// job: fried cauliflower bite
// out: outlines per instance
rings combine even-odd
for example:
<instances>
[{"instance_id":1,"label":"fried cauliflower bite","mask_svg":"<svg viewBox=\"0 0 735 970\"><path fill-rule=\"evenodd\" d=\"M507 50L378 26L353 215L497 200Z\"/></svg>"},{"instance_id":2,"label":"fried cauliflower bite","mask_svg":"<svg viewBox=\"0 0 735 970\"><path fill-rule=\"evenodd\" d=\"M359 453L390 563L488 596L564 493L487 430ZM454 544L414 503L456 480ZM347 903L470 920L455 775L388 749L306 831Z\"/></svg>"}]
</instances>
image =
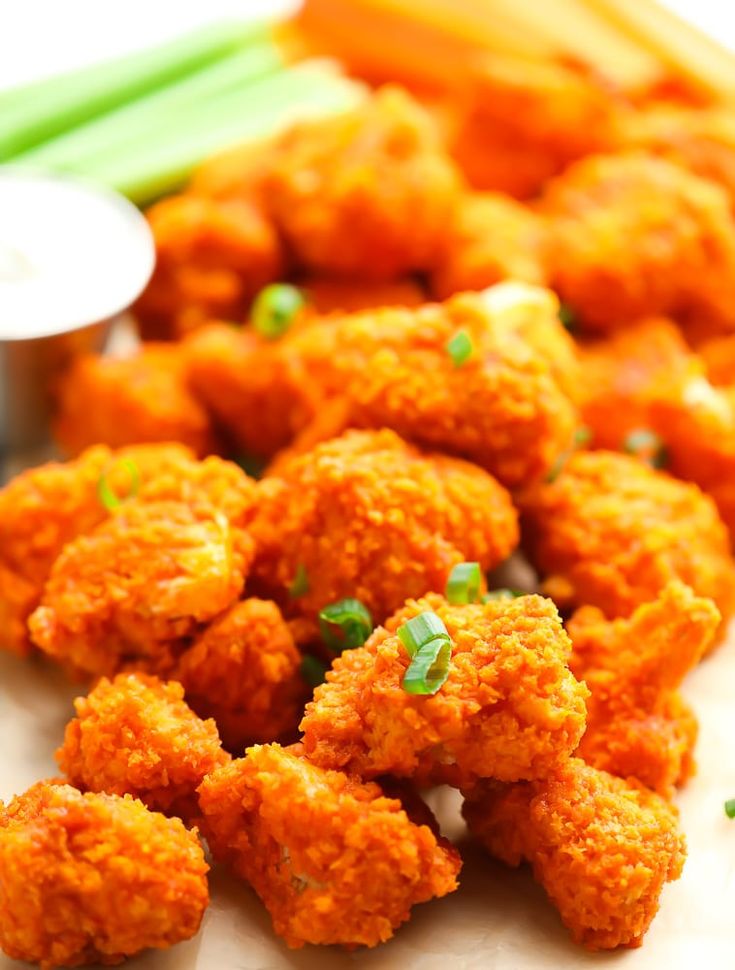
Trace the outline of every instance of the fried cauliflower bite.
<instances>
[{"instance_id":1,"label":"fried cauliflower bite","mask_svg":"<svg viewBox=\"0 0 735 970\"><path fill-rule=\"evenodd\" d=\"M143 483L172 463L179 465L193 457L186 447L173 444L123 449L115 454L103 446L91 448L74 460L66 463L51 462L21 473L0 491L0 648L25 656L31 648L27 630L27 618L38 604L44 584L56 559L66 544L79 535L95 527L108 513L98 496L98 485L101 474L106 473L111 489L124 495L130 485L125 460L134 462Z\"/></svg>"},{"instance_id":2,"label":"fried cauliflower bite","mask_svg":"<svg viewBox=\"0 0 735 970\"><path fill-rule=\"evenodd\" d=\"M513 785L480 785L468 793L462 810L472 833L493 856L511 866L529 862L536 880L542 885L575 941L592 950L639 946L659 907L659 899L666 882L679 879L686 854L684 837L678 832L677 811L659 796L630 780L619 779L572 757L545 779Z\"/></svg>"},{"instance_id":3,"label":"fried cauliflower bite","mask_svg":"<svg viewBox=\"0 0 735 970\"><path fill-rule=\"evenodd\" d=\"M305 270L379 281L395 279L408 273L432 268L445 241L446 229L458 200L462 181L458 171L443 150L429 115L402 88L384 87L353 110L328 119L301 122L285 133L273 146L264 181L264 191L273 218L297 265Z\"/></svg>"},{"instance_id":4,"label":"fried cauliflower bite","mask_svg":"<svg viewBox=\"0 0 735 970\"><path fill-rule=\"evenodd\" d=\"M735 335L726 335L705 342L698 347L698 352L704 362L707 377L713 385L730 387L735 386Z\"/></svg>"},{"instance_id":5,"label":"fried cauliflower bite","mask_svg":"<svg viewBox=\"0 0 735 970\"><path fill-rule=\"evenodd\" d=\"M661 156L721 186L728 194L732 206L735 202L735 120L730 109L717 107L685 107L669 103L655 103L646 110L632 112L621 117L620 143Z\"/></svg>"},{"instance_id":6,"label":"fried cauliflower bite","mask_svg":"<svg viewBox=\"0 0 735 970\"><path fill-rule=\"evenodd\" d=\"M712 500L695 485L679 481L631 456L604 451L574 453L554 480L532 487L520 498L525 550L544 578L542 588L562 609L585 604L599 607L608 618L629 616L638 605L653 600L670 581L679 579L699 595L713 599L726 620L735 608L735 566L731 558L727 531Z\"/></svg>"},{"instance_id":7,"label":"fried cauliflower bite","mask_svg":"<svg viewBox=\"0 0 735 970\"><path fill-rule=\"evenodd\" d=\"M685 783L694 771L693 750L697 734L697 720L677 691L684 677L712 644L721 616L711 600L695 596L689 588L679 583L670 583L653 602L640 605L628 619L607 620L597 607L583 607L574 614L566 626L574 647L570 665L573 672L592 692L587 704L587 728L577 753L589 764L621 777L632 777L662 795L670 798L676 785Z\"/></svg>"},{"instance_id":8,"label":"fried cauliflower bite","mask_svg":"<svg viewBox=\"0 0 735 970\"><path fill-rule=\"evenodd\" d=\"M84 675L110 675L125 665L166 674L188 637L240 597L253 548L249 535L236 529L224 514L207 504L192 506L176 501L147 502L135 499L122 504L104 523L68 544L54 564L39 605L28 621L32 640L45 653Z\"/></svg>"},{"instance_id":9,"label":"fried cauliflower bite","mask_svg":"<svg viewBox=\"0 0 735 970\"><path fill-rule=\"evenodd\" d=\"M574 164L547 186L540 208L550 220L553 244L550 248L550 282L562 300L573 308L585 329L604 332L623 327L636 318L653 315L670 315L680 322L694 339L735 328L735 222L724 190L668 161L638 153L589 157Z\"/></svg>"},{"instance_id":10,"label":"fried cauliflower bite","mask_svg":"<svg viewBox=\"0 0 735 970\"><path fill-rule=\"evenodd\" d=\"M567 665L572 647L552 601L536 595L453 607L439 594L430 594L407 604L372 634L363 648L347 650L333 662L325 683L317 688L301 722L305 755L316 764L366 777L388 774L434 783L468 785L480 778L495 778L505 781L543 777L574 751L584 731L586 687L575 679ZM402 679L411 661L396 632L405 621L425 611L437 613L453 641L447 680L433 696L415 696L403 690Z\"/></svg>"},{"instance_id":11,"label":"fried cauliflower bite","mask_svg":"<svg viewBox=\"0 0 735 970\"><path fill-rule=\"evenodd\" d=\"M59 767L72 785L80 790L132 796L141 800L149 809L181 817L186 823L197 817L198 806L196 791L205 776L230 759L222 749L214 720L202 721L184 702L184 688L177 682L164 683L157 678L136 673L117 675L112 681L102 677L88 696L75 699L76 716L67 724L63 745L55 752Z\"/></svg>"},{"instance_id":12,"label":"fried cauliflower bite","mask_svg":"<svg viewBox=\"0 0 735 970\"><path fill-rule=\"evenodd\" d=\"M430 589L443 589L449 572L458 561L478 561L485 570L505 559L513 550L518 538L516 514L506 490L480 468L442 455L422 454L389 430L374 432L349 432L280 467L280 477L262 480L258 515L252 528L258 551L253 571L255 582L285 607L288 616L300 616L315 622L318 610L345 597L355 597L364 603L378 622L410 598Z\"/></svg>"},{"instance_id":13,"label":"fried cauliflower bite","mask_svg":"<svg viewBox=\"0 0 735 970\"><path fill-rule=\"evenodd\" d=\"M157 264L151 281L135 305L135 314L144 338L153 340L176 339L212 318L241 320L249 301L265 284L279 278L283 272L283 259L276 231L257 205L247 199L214 199L183 193L157 203L146 213L156 244Z\"/></svg>"},{"instance_id":14,"label":"fried cauliflower bite","mask_svg":"<svg viewBox=\"0 0 735 970\"><path fill-rule=\"evenodd\" d=\"M164 949L195 936L209 900L206 876L208 866L196 833L187 831L181 822L150 811L137 800L102 794L82 794L67 785L42 782L4 806L0 802L0 946L9 957L41 965L42 970L98 964L115 964L148 948Z\"/></svg>"},{"instance_id":15,"label":"fried cauliflower bite","mask_svg":"<svg viewBox=\"0 0 735 970\"><path fill-rule=\"evenodd\" d=\"M217 440L207 413L187 387L186 362L177 345L147 343L133 356L122 358L88 355L77 358L60 381L55 402L54 435L63 453L74 456L96 442L114 447L143 442L179 441L201 457L217 450Z\"/></svg>"},{"instance_id":16,"label":"fried cauliflower bite","mask_svg":"<svg viewBox=\"0 0 735 970\"><path fill-rule=\"evenodd\" d=\"M696 483L713 498L731 535L735 535L735 389L715 386L708 380L709 362L688 348L675 324L663 319L651 319L607 338L583 345L580 408L583 422L592 432L595 447L624 448L628 434L639 429L646 429L658 435L665 450L666 466L673 475ZM710 355L715 353L714 345L725 343L729 338L708 343ZM723 360L722 371L729 365Z\"/></svg>"},{"instance_id":17,"label":"fried cauliflower bite","mask_svg":"<svg viewBox=\"0 0 735 970\"><path fill-rule=\"evenodd\" d=\"M690 383L704 376L703 362L688 348L681 331L672 320L652 316L604 338L582 342L579 347L581 360L579 403L582 422L590 429L595 447L622 449L629 432L638 429L651 428L651 404L654 399L663 397L687 406L683 398L683 389Z\"/></svg>"},{"instance_id":18,"label":"fried cauliflower bite","mask_svg":"<svg viewBox=\"0 0 735 970\"><path fill-rule=\"evenodd\" d=\"M288 626L275 603L254 598L250 598L236 604L209 624L180 658L174 673L185 689L187 703L202 717L214 718L224 745L234 752L241 752L248 744L267 741L295 734L306 697L304 684L300 674L301 657Z\"/></svg>"},{"instance_id":19,"label":"fried cauliflower bite","mask_svg":"<svg viewBox=\"0 0 735 970\"><path fill-rule=\"evenodd\" d=\"M502 284L481 294L461 294L442 304L428 304L418 308L385 308L296 327L281 340L258 346L253 336L210 327L187 342L192 388L242 449L266 458L285 447L316 420L321 421L330 401L345 402L343 425L329 428L334 435L345 427L390 428L414 443L471 460L513 487L545 474L571 439L576 419L574 409L559 385L561 377L576 368L573 346L556 317L558 304L549 292L519 285ZM470 338L473 352L457 367L446 346L460 331Z\"/></svg>"},{"instance_id":20,"label":"fried cauliflower bite","mask_svg":"<svg viewBox=\"0 0 735 970\"><path fill-rule=\"evenodd\" d=\"M183 351L187 357L190 388L236 447L246 454L267 459L288 445L302 429L315 419L324 396L322 389L309 372L297 349L291 353L289 337L273 342L262 341L252 331L215 323L204 327L183 342Z\"/></svg>"},{"instance_id":21,"label":"fried cauliflower bite","mask_svg":"<svg viewBox=\"0 0 735 970\"><path fill-rule=\"evenodd\" d=\"M476 68L473 93L451 141L452 154L475 189L504 192L521 200L535 196L546 181L575 159L605 149L614 137L620 105L618 96L598 78L574 66L554 62L493 55L483 59Z\"/></svg>"},{"instance_id":22,"label":"fried cauliflower bite","mask_svg":"<svg viewBox=\"0 0 735 970\"><path fill-rule=\"evenodd\" d=\"M397 799L385 797L378 786L314 766L290 750L273 745L251 747L245 756L207 777L199 790L207 840L216 859L226 862L252 886L270 913L275 932L295 949L307 943L371 947L390 938L397 927L408 919L414 905L456 890L461 861L458 852L426 825L413 823Z\"/></svg>"},{"instance_id":23,"label":"fried cauliflower bite","mask_svg":"<svg viewBox=\"0 0 735 970\"><path fill-rule=\"evenodd\" d=\"M548 241L544 223L534 212L501 193L469 193L462 197L455 220L448 229L448 241L440 263L430 277L431 292L438 299L445 299L456 293L467 290L480 290L506 279L510 279L542 285L546 282L545 260Z\"/></svg>"}]
</instances>

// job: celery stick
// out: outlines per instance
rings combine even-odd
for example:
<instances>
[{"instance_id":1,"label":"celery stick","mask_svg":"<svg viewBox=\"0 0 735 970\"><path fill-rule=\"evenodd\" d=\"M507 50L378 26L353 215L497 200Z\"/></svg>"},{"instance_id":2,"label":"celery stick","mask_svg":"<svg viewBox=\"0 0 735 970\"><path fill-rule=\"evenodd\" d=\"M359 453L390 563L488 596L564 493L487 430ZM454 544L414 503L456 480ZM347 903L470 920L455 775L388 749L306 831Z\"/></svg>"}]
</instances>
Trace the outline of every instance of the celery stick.
<instances>
[{"instance_id":1,"label":"celery stick","mask_svg":"<svg viewBox=\"0 0 735 970\"><path fill-rule=\"evenodd\" d=\"M188 76L88 122L15 157L12 164L37 166L52 169L72 169L93 164L98 157L113 156L130 151L130 146L143 144L150 136L155 138L162 125L169 125L173 119L184 121L196 107L229 92L245 88L250 83L275 72L284 66L282 56L275 44L268 40L246 50L236 52Z\"/></svg>"},{"instance_id":2,"label":"celery stick","mask_svg":"<svg viewBox=\"0 0 735 970\"><path fill-rule=\"evenodd\" d=\"M212 25L159 46L134 53L110 62L106 62L54 78L47 79L5 92L0 103L0 161L4 161L32 146L86 120L184 75L237 49L264 37L270 28L264 24L230 22Z\"/></svg>"},{"instance_id":3,"label":"celery stick","mask_svg":"<svg viewBox=\"0 0 735 970\"><path fill-rule=\"evenodd\" d=\"M363 85L343 78L321 68L316 70L307 63L258 82L242 92L235 93L194 109L186 119L163 127L156 139L135 147L135 151L114 158L99 159L96 164L76 171L117 189L139 204L145 204L165 193L180 187L190 175L193 169L211 155L236 144L262 140L279 132L297 119L333 114L353 107L363 99L366 90Z\"/></svg>"}]
</instances>

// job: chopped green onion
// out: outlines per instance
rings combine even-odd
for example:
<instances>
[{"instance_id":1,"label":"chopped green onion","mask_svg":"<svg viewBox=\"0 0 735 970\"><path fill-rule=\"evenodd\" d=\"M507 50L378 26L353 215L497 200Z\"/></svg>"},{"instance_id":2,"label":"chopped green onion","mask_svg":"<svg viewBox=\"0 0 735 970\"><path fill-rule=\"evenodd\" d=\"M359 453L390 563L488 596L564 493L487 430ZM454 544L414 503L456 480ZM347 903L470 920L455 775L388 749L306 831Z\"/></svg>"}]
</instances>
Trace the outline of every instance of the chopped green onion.
<instances>
[{"instance_id":1,"label":"chopped green onion","mask_svg":"<svg viewBox=\"0 0 735 970\"><path fill-rule=\"evenodd\" d=\"M482 572L478 562L463 562L454 566L447 581L445 595L449 603L453 605L460 605L478 602L482 580Z\"/></svg>"},{"instance_id":2,"label":"chopped green onion","mask_svg":"<svg viewBox=\"0 0 735 970\"><path fill-rule=\"evenodd\" d=\"M414 656L421 646L437 637L448 637L448 633L442 619L432 611L424 611L404 623L397 631L398 636L410 657Z\"/></svg>"},{"instance_id":3,"label":"chopped green onion","mask_svg":"<svg viewBox=\"0 0 735 970\"><path fill-rule=\"evenodd\" d=\"M253 303L251 311L252 324L257 332L262 336L271 340L279 338L289 329L295 317L305 304L304 296L298 288L289 284L276 283L264 287L258 294Z\"/></svg>"},{"instance_id":4,"label":"chopped green onion","mask_svg":"<svg viewBox=\"0 0 735 970\"><path fill-rule=\"evenodd\" d=\"M570 332L573 333L577 331L578 327L578 320L575 311L567 304L562 302L559 307L558 313L558 317L563 326Z\"/></svg>"},{"instance_id":5,"label":"chopped green onion","mask_svg":"<svg viewBox=\"0 0 735 970\"><path fill-rule=\"evenodd\" d=\"M656 469L664 468L667 463L668 457L666 449L661 437L650 429L635 429L628 434L623 443L623 447L626 452L639 458Z\"/></svg>"},{"instance_id":6,"label":"chopped green onion","mask_svg":"<svg viewBox=\"0 0 735 970\"><path fill-rule=\"evenodd\" d=\"M492 601L509 600L527 595L524 591L507 588L500 588L487 592L482 598L482 602L484 603Z\"/></svg>"},{"instance_id":7,"label":"chopped green onion","mask_svg":"<svg viewBox=\"0 0 735 970\"><path fill-rule=\"evenodd\" d=\"M456 368L460 367L466 362L473 352L473 345L470 335L464 330L460 330L446 343L446 349Z\"/></svg>"},{"instance_id":8,"label":"chopped green onion","mask_svg":"<svg viewBox=\"0 0 735 970\"><path fill-rule=\"evenodd\" d=\"M121 496L116 494L108 480L111 468L101 474L98 481L97 490L99 501L108 511L112 511L118 507L125 501L136 496L140 487L140 474L137 466L131 459L121 459L115 464L128 472L130 483L127 493Z\"/></svg>"},{"instance_id":9,"label":"chopped green onion","mask_svg":"<svg viewBox=\"0 0 735 970\"><path fill-rule=\"evenodd\" d=\"M307 572L303 564L299 564L296 571L294 578L289 588L289 595L293 598L298 598L309 592L309 581Z\"/></svg>"},{"instance_id":10,"label":"chopped green onion","mask_svg":"<svg viewBox=\"0 0 735 970\"><path fill-rule=\"evenodd\" d=\"M311 655L305 655L302 660L300 668L301 675L304 680L312 689L317 687L325 681L326 665Z\"/></svg>"},{"instance_id":11,"label":"chopped green onion","mask_svg":"<svg viewBox=\"0 0 735 970\"><path fill-rule=\"evenodd\" d=\"M725 813L729 819L735 819L735 798L727 800L724 804Z\"/></svg>"},{"instance_id":12,"label":"chopped green onion","mask_svg":"<svg viewBox=\"0 0 735 970\"><path fill-rule=\"evenodd\" d=\"M451 639L440 617L430 611L426 611L410 619L397 630L397 634L412 660L403 676L402 687L407 693L418 695L432 695L436 693L448 677L451 652Z\"/></svg>"},{"instance_id":13,"label":"chopped green onion","mask_svg":"<svg viewBox=\"0 0 735 970\"><path fill-rule=\"evenodd\" d=\"M322 609L319 614L319 623L323 638L328 647L335 652L340 652L345 649L353 649L363 645L372 632L373 628L373 622L371 614L361 601L353 598L345 598Z\"/></svg>"},{"instance_id":14,"label":"chopped green onion","mask_svg":"<svg viewBox=\"0 0 735 970\"><path fill-rule=\"evenodd\" d=\"M576 429L574 437L574 445L575 449L581 449L588 445L592 439L593 435L591 429L585 426L581 426Z\"/></svg>"}]
</instances>

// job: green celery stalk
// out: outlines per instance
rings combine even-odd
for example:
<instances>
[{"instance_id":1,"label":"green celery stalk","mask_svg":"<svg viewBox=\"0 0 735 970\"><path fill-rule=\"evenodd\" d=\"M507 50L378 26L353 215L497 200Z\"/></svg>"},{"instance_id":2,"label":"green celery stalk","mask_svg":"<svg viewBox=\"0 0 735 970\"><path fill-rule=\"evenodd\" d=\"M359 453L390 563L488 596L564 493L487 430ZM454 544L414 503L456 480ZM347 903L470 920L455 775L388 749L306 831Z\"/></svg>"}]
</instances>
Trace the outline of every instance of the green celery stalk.
<instances>
[{"instance_id":1,"label":"green celery stalk","mask_svg":"<svg viewBox=\"0 0 735 970\"><path fill-rule=\"evenodd\" d=\"M148 138L155 138L162 126L185 121L198 106L208 103L224 94L244 88L249 84L284 67L282 55L273 41L265 40L250 48L234 53L186 77L83 124L15 157L12 164L53 169L72 169L93 165L97 159L129 152L133 145L136 151Z\"/></svg>"},{"instance_id":2,"label":"green celery stalk","mask_svg":"<svg viewBox=\"0 0 735 970\"><path fill-rule=\"evenodd\" d=\"M226 54L263 38L270 29L265 23L225 22L208 26L164 44L77 71L32 83L3 93L0 103L0 163L63 131L220 58Z\"/></svg>"},{"instance_id":3,"label":"green celery stalk","mask_svg":"<svg viewBox=\"0 0 735 970\"><path fill-rule=\"evenodd\" d=\"M363 84L343 78L321 63L317 64L306 63L257 82L243 91L234 92L210 103L196 106L185 119L171 119L171 123L162 125L156 137L124 154L98 160L93 164L75 169L78 173L113 187L138 204L145 204L185 183L192 171L208 157L233 145L261 140L276 134L297 119L333 114L353 107L366 96Z\"/></svg>"}]
</instances>

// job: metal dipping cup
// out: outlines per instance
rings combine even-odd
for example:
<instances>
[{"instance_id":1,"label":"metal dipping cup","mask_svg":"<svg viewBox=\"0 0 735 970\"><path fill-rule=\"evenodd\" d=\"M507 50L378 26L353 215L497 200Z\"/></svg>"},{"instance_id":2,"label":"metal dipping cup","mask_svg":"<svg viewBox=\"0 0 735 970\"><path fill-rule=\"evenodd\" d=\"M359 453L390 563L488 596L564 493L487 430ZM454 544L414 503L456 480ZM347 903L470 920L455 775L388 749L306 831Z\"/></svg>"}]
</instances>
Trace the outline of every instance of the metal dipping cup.
<instances>
[{"instance_id":1,"label":"metal dipping cup","mask_svg":"<svg viewBox=\"0 0 735 970\"><path fill-rule=\"evenodd\" d=\"M152 274L156 252L148 224L138 209L125 198L112 191L66 175L35 173L11 166L0 166L0 459L6 460L40 449L49 442L52 393L56 379L76 354L102 350L112 323L140 294Z\"/></svg>"}]
</instances>

